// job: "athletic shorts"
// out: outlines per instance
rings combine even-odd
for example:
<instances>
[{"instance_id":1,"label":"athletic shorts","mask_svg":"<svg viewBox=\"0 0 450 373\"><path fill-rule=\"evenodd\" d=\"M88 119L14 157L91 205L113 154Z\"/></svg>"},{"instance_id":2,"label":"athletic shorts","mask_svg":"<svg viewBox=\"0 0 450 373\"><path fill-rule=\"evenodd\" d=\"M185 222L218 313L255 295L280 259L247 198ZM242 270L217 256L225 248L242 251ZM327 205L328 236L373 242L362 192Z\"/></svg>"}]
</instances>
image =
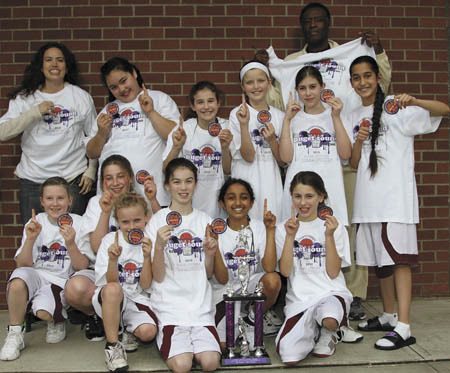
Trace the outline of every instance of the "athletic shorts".
<instances>
[{"instance_id":1,"label":"athletic shorts","mask_svg":"<svg viewBox=\"0 0 450 373\"><path fill-rule=\"evenodd\" d=\"M379 267L393 265L416 265L418 261L418 254L416 224L390 223L362 223L357 225L356 242L356 260L358 265L369 266L377 266Z\"/></svg>"},{"instance_id":2,"label":"athletic shorts","mask_svg":"<svg viewBox=\"0 0 450 373\"><path fill-rule=\"evenodd\" d=\"M95 283L95 273L94 269L83 269L72 274L71 277L71 278L77 276L83 276L88 278L91 282Z\"/></svg>"}]
</instances>

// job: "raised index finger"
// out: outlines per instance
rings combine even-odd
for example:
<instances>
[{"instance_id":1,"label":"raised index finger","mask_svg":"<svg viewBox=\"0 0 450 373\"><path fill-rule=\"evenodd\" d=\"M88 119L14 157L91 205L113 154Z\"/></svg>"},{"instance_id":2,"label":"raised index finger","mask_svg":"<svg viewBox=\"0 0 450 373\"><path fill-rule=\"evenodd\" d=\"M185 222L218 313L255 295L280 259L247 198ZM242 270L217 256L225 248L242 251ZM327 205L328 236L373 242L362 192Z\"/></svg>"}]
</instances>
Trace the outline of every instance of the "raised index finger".
<instances>
[{"instance_id":1,"label":"raised index finger","mask_svg":"<svg viewBox=\"0 0 450 373\"><path fill-rule=\"evenodd\" d=\"M117 247L119 244L119 235L118 231L119 233L118 229L115 233L115 237L114 242Z\"/></svg>"},{"instance_id":2,"label":"raised index finger","mask_svg":"<svg viewBox=\"0 0 450 373\"><path fill-rule=\"evenodd\" d=\"M36 215L35 210L33 207L32 212L32 217L31 215L32 220L35 220Z\"/></svg>"},{"instance_id":3,"label":"raised index finger","mask_svg":"<svg viewBox=\"0 0 450 373\"><path fill-rule=\"evenodd\" d=\"M267 197L266 199L265 197L264 202L264 215L267 213L268 209Z\"/></svg>"},{"instance_id":4,"label":"raised index finger","mask_svg":"<svg viewBox=\"0 0 450 373\"><path fill-rule=\"evenodd\" d=\"M141 86L143 90L143 94L147 95L148 93L144 83L142 83L142 86Z\"/></svg>"}]
</instances>

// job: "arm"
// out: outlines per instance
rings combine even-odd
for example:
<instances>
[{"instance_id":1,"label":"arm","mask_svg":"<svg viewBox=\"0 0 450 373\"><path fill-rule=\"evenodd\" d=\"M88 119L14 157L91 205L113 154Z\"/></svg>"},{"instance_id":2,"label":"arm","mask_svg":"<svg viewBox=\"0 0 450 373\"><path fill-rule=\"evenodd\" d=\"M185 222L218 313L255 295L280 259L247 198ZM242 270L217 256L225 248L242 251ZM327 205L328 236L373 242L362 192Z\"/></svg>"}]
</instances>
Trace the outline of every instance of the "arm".
<instances>
[{"instance_id":1,"label":"arm","mask_svg":"<svg viewBox=\"0 0 450 373\"><path fill-rule=\"evenodd\" d=\"M142 270L140 276L139 283L142 289L146 289L150 288L152 281L152 271L151 256L152 244L150 238L144 237L142 244L142 249L144 258Z\"/></svg>"},{"instance_id":2,"label":"arm","mask_svg":"<svg viewBox=\"0 0 450 373\"><path fill-rule=\"evenodd\" d=\"M221 284L226 284L228 281L228 271L224 263L220 250L217 250L215 255L214 258L214 275L217 281Z\"/></svg>"},{"instance_id":3,"label":"arm","mask_svg":"<svg viewBox=\"0 0 450 373\"><path fill-rule=\"evenodd\" d=\"M211 235L211 229L209 223L206 227L205 237L203 243L203 247L205 255L205 266L208 280L214 275L216 256L219 251L217 239Z\"/></svg>"},{"instance_id":4,"label":"arm","mask_svg":"<svg viewBox=\"0 0 450 373\"><path fill-rule=\"evenodd\" d=\"M336 140L337 150L339 157L343 160L348 160L351 156L352 148L351 143L342 121L340 115L343 105L341 100L337 98L331 98L326 102L332 107L331 115L335 132Z\"/></svg>"},{"instance_id":5,"label":"arm","mask_svg":"<svg viewBox=\"0 0 450 373\"><path fill-rule=\"evenodd\" d=\"M268 211L267 204L267 198L264 201L264 211L263 220L266 230L266 245L264 253L264 257L262 259L262 267L266 273L270 273L275 271L277 262L277 258L275 238L276 226L276 216L270 211Z\"/></svg>"},{"instance_id":6,"label":"arm","mask_svg":"<svg viewBox=\"0 0 450 373\"><path fill-rule=\"evenodd\" d=\"M274 127L272 123L267 123L261 131L262 135L269 144L271 148L272 153L277 162L279 166L283 166L284 164L280 157L279 143L278 142L276 136Z\"/></svg>"},{"instance_id":7,"label":"arm","mask_svg":"<svg viewBox=\"0 0 450 373\"><path fill-rule=\"evenodd\" d=\"M293 98L291 93L290 93L287 107L283 122L279 145L280 147L280 158L284 163L288 164L292 162L294 152L291 134L291 130L290 125L293 118L301 109L299 104L295 102Z\"/></svg>"},{"instance_id":8,"label":"arm","mask_svg":"<svg viewBox=\"0 0 450 373\"><path fill-rule=\"evenodd\" d=\"M187 138L186 133L183 127L183 123L181 117L180 118L180 122L178 128L174 131L172 133L172 147L163 162L163 171L166 168L168 163L179 156L185 143Z\"/></svg>"},{"instance_id":9,"label":"arm","mask_svg":"<svg viewBox=\"0 0 450 373\"><path fill-rule=\"evenodd\" d=\"M102 151L104 146L108 140L112 129L112 116L105 113L101 113L97 118L98 131L94 137L87 143L86 150L87 156L90 158L96 159L100 157Z\"/></svg>"},{"instance_id":10,"label":"arm","mask_svg":"<svg viewBox=\"0 0 450 373\"><path fill-rule=\"evenodd\" d=\"M145 178L144 185L144 192L146 196L150 202L150 207L153 213L155 213L161 209L161 207L156 197L157 192L157 188L153 178L154 177L150 175Z\"/></svg>"},{"instance_id":11,"label":"arm","mask_svg":"<svg viewBox=\"0 0 450 373\"><path fill-rule=\"evenodd\" d=\"M357 169L361 158L361 154L364 141L368 138L369 134L369 128L367 127L361 126L358 132L357 137L353 145L352 151L351 153L350 164L352 168Z\"/></svg>"},{"instance_id":12,"label":"arm","mask_svg":"<svg viewBox=\"0 0 450 373\"><path fill-rule=\"evenodd\" d=\"M255 154L255 149L252 142L249 130L249 126L250 114L247 104L245 100L245 96L246 95L242 94L242 103L239 109L236 114L240 127L241 142L240 151L242 158L246 161L250 163L254 162Z\"/></svg>"},{"instance_id":13,"label":"arm","mask_svg":"<svg viewBox=\"0 0 450 373\"><path fill-rule=\"evenodd\" d=\"M325 225L326 229L325 234L326 258L326 269L328 276L332 279L336 278L339 274L341 269L341 264L342 260L338 255L334 238L334 233L338 225L337 219L333 216L327 216L326 218Z\"/></svg>"},{"instance_id":14,"label":"arm","mask_svg":"<svg viewBox=\"0 0 450 373\"><path fill-rule=\"evenodd\" d=\"M71 261L73 267L76 271L88 268L89 264L89 259L85 255L81 253L75 241L76 234L75 229L69 225L65 225L60 228L60 232L65 242Z\"/></svg>"},{"instance_id":15,"label":"arm","mask_svg":"<svg viewBox=\"0 0 450 373\"><path fill-rule=\"evenodd\" d=\"M117 231L115 233L115 238L114 242L108 249L108 256L109 258L107 267L106 278L107 283L114 282L119 282L118 263L118 259L120 256L123 248L119 244L119 232L122 234L121 231Z\"/></svg>"},{"instance_id":16,"label":"arm","mask_svg":"<svg viewBox=\"0 0 450 373\"><path fill-rule=\"evenodd\" d=\"M430 116L446 116L450 113L450 109L448 105L442 102L434 100L428 100L418 99L414 97L407 94L401 94L395 96L395 98L399 104L400 108L404 108L408 106L418 106L430 112Z\"/></svg>"},{"instance_id":17,"label":"arm","mask_svg":"<svg viewBox=\"0 0 450 373\"><path fill-rule=\"evenodd\" d=\"M279 263L280 271L285 277L289 277L292 272L293 266L293 251L295 236L298 230L299 226L299 222L295 215L295 210L293 209L291 218L286 221L285 225L286 235L281 256Z\"/></svg>"},{"instance_id":18,"label":"arm","mask_svg":"<svg viewBox=\"0 0 450 373\"><path fill-rule=\"evenodd\" d=\"M101 210L100 216L98 222L94 231L89 234L89 239L93 252L97 253L101 242L103 238L109 231L109 221L111 213L114 200L112 193L106 190L102 195L99 202Z\"/></svg>"},{"instance_id":19,"label":"arm","mask_svg":"<svg viewBox=\"0 0 450 373\"><path fill-rule=\"evenodd\" d=\"M164 280L165 274L165 269L164 250L167 243L171 235L173 228L168 225L166 225L158 229L156 242L155 245L155 250L152 263L152 268L153 278L156 282L160 283Z\"/></svg>"},{"instance_id":20,"label":"arm","mask_svg":"<svg viewBox=\"0 0 450 373\"><path fill-rule=\"evenodd\" d=\"M228 129L222 129L219 134L218 136L220 141L221 146L222 158L222 166L224 174L228 175L231 174L231 168L232 158L230 149L230 145L232 141L233 137L232 132Z\"/></svg>"},{"instance_id":21,"label":"arm","mask_svg":"<svg viewBox=\"0 0 450 373\"><path fill-rule=\"evenodd\" d=\"M24 233L24 241L21 250L19 254L15 256L15 259L17 267L32 267L33 263L32 250L37 238L41 232L42 228L41 224L37 221L34 208L32 210L32 217L29 223L25 226Z\"/></svg>"}]
</instances>

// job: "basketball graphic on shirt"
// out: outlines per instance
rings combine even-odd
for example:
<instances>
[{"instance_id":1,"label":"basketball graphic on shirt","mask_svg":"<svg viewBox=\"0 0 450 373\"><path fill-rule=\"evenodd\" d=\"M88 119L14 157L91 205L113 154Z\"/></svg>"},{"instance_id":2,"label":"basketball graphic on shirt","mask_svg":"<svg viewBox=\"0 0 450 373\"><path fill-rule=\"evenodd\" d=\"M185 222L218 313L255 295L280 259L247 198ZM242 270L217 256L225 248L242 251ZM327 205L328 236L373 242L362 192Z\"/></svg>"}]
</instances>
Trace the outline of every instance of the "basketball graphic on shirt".
<instances>
[{"instance_id":1,"label":"basketball graphic on shirt","mask_svg":"<svg viewBox=\"0 0 450 373\"><path fill-rule=\"evenodd\" d=\"M137 264L137 263L133 261L129 261L122 264L123 265L119 264L118 268L119 272L119 282L122 284L128 284L133 285L138 283L140 278L140 274L142 270L142 267Z\"/></svg>"},{"instance_id":2,"label":"basketball graphic on shirt","mask_svg":"<svg viewBox=\"0 0 450 373\"><path fill-rule=\"evenodd\" d=\"M118 128L122 130L122 132L139 131L139 121L141 118L141 113L132 109L134 108L125 108L119 113L121 114L116 116L113 120L112 128Z\"/></svg>"},{"instance_id":3,"label":"basketball graphic on shirt","mask_svg":"<svg viewBox=\"0 0 450 373\"><path fill-rule=\"evenodd\" d=\"M49 246L48 255L48 261L51 262L57 262L58 265L59 263L63 269L64 266L64 261L67 254L67 250L65 246L62 245L58 242L54 242Z\"/></svg>"},{"instance_id":4,"label":"basketball graphic on shirt","mask_svg":"<svg viewBox=\"0 0 450 373\"><path fill-rule=\"evenodd\" d=\"M198 263L203 261L203 240L199 237L195 236L194 232L187 230L182 230L176 234L170 237L168 245L169 253L177 254L178 258L178 263L181 265L185 264L189 264L194 262Z\"/></svg>"},{"instance_id":5,"label":"basketball graphic on shirt","mask_svg":"<svg viewBox=\"0 0 450 373\"><path fill-rule=\"evenodd\" d=\"M384 102L384 111L388 114L392 115L396 114L399 110L399 106L397 100L393 99L389 99Z\"/></svg>"},{"instance_id":6,"label":"basketball graphic on shirt","mask_svg":"<svg viewBox=\"0 0 450 373\"><path fill-rule=\"evenodd\" d=\"M323 258L325 254L324 246L313 237L309 236L302 236L298 241L298 246L296 246L294 241L294 254L296 259L297 257L298 265L303 269L320 268L323 263Z\"/></svg>"},{"instance_id":7,"label":"basketball graphic on shirt","mask_svg":"<svg viewBox=\"0 0 450 373\"><path fill-rule=\"evenodd\" d=\"M221 163L222 156L220 151L216 150L214 146L210 144L205 144L199 149L195 148L191 150L191 160L199 169L199 173L206 172L206 173L213 172L217 173Z\"/></svg>"},{"instance_id":8,"label":"basketball graphic on shirt","mask_svg":"<svg viewBox=\"0 0 450 373\"><path fill-rule=\"evenodd\" d=\"M54 125L55 126L59 125L63 125L63 127L68 127L70 121L72 117L73 119L73 114L71 114L69 110L61 106L55 105L53 109L52 110L51 114L45 114L43 117L44 122L50 125Z\"/></svg>"}]
</instances>

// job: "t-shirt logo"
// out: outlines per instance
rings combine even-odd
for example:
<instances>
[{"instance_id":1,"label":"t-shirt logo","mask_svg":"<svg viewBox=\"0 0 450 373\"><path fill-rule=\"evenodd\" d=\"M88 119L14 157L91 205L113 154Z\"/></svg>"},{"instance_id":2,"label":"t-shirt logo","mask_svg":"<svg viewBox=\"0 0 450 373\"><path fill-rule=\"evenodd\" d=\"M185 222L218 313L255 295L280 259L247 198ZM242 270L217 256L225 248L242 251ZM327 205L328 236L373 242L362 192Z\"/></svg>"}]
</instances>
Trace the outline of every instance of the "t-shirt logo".
<instances>
[{"instance_id":1,"label":"t-shirt logo","mask_svg":"<svg viewBox=\"0 0 450 373\"><path fill-rule=\"evenodd\" d=\"M179 263L185 262L183 263L202 262L203 260L203 242L201 238L195 236L194 232L186 229L183 229L175 235L171 236L167 245L169 254L177 254Z\"/></svg>"},{"instance_id":2,"label":"t-shirt logo","mask_svg":"<svg viewBox=\"0 0 450 373\"><path fill-rule=\"evenodd\" d=\"M342 75L342 74L345 70L345 66L341 64L337 61L331 58L326 58L306 65L314 66L315 68L319 70L324 79L329 75L329 79L334 79L336 73L337 74Z\"/></svg>"},{"instance_id":3,"label":"t-shirt logo","mask_svg":"<svg viewBox=\"0 0 450 373\"><path fill-rule=\"evenodd\" d=\"M141 117L141 113L130 108L126 108L121 111L119 116L113 118L112 128L118 128L123 129L139 131L139 121Z\"/></svg>"},{"instance_id":4,"label":"t-shirt logo","mask_svg":"<svg viewBox=\"0 0 450 373\"><path fill-rule=\"evenodd\" d=\"M222 156L220 151L216 150L214 146L208 144L203 146L199 149L197 148L193 148L187 158L191 160L199 169L201 173L201 168L206 169L214 169L218 171L221 161Z\"/></svg>"},{"instance_id":5,"label":"t-shirt logo","mask_svg":"<svg viewBox=\"0 0 450 373\"><path fill-rule=\"evenodd\" d=\"M294 134L294 143L297 143L299 147L304 147L309 150L310 149L323 150L330 154L330 146L335 146L335 136L327 132L323 129L319 127L312 127L305 131L300 131L296 137Z\"/></svg>"},{"instance_id":6,"label":"t-shirt logo","mask_svg":"<svg viewBox=\"0 0 450 373\"><path fill-rule=\"evenodd\" d=\"M122 284L131 284L133 285L138 283L140 278L140 274L142 270L142 266L135 262L130 260L131 261L128 261L123 264L119 264L118 266L119 278L119 282Z\"/></svg>"},{"instance_id":7,"label":"t-shirt logo","mask_svg":"<svg viewBox=\"0 0 450 373\"><path fill-rule=\"evenodd\" d=\"M296 259L299 267L304 268L318 268L322 266L325 262L326 250L322 243L317 241L314 237L310 236L301 236L299 240L294 240L294 259Z\"/></svg>"},{"instance_id":8,"label":"t-shirt logo","mask_svg":"<svg viewBox=\"0 0 450 373\"><path fill-rule=\"evenodd\" d=\"M65 264L65 260L67 255L67 248L58 242L53 242L48 248L45 244L38 248L38 252L37 261L41 261L44 266L44 263L56 263L60 268L64 268Z\"/></svg>"},{"instance_id":9,"label":"t-shirt logo","mask_svg":"<svg viewBox=\"0 0 450 373\"><path fill-rule=\"evenodd\" d=\"M70 122L73 118L74 117L74 113L72 113L67 109L61 106L56 105L53 109L51 114L45 114L43 117L44 122L48 124L49 125L63 125L64 127L68 127Z\"/></svg>"}]
</instances>

